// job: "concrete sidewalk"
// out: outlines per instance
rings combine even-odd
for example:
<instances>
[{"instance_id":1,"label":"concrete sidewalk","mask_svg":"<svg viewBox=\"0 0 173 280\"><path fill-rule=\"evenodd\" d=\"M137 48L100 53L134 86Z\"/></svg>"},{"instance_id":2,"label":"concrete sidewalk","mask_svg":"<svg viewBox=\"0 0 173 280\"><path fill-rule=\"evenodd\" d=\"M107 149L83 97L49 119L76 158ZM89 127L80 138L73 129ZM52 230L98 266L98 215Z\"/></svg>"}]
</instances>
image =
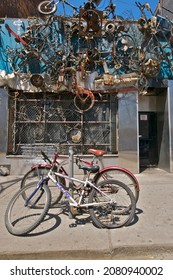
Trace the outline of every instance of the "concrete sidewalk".
<instances>
[{"instance_id":1,"label":"concrete sidewalk","mask_svg":"<svg viewBox=\"0 0 173 280\"><path fill-rule=\"evenodd\" d=\"M1 213L0 220L0 259L147 259L161 259L165 253L168 257L173 256L173 175L157 169L152 169L136 175L139 181L141 189L135 220L130 226L112 230L96 228L86 216L79 216L75 219L70 219L66 210L67 209L55 208L50 209L45 221L32 233L25 237L17 237L9 234L4 225L4 216L5 210L9 201L20 185L20 176L0 176L0 209Z\"/></svg>"}]
</instances>

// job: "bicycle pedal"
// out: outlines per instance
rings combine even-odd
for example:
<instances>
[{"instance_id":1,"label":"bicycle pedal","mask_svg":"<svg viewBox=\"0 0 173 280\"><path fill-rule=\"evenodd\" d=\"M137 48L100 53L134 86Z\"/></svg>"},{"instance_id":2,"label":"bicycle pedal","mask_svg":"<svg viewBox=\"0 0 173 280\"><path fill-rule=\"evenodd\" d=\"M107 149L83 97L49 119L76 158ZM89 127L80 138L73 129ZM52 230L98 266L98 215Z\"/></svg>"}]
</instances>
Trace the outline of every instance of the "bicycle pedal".
<instances>
[{"instance_id":1,"label":"bicycle pedal","mask_svg":"<svg viewBox=\"0 0 173 280\"><path fill-rule=\"evenodd\" d=\"M70 224L69 227L72 228L77 227L77 224L73 223L74 224Z\"/></svg>"}]
</instances>

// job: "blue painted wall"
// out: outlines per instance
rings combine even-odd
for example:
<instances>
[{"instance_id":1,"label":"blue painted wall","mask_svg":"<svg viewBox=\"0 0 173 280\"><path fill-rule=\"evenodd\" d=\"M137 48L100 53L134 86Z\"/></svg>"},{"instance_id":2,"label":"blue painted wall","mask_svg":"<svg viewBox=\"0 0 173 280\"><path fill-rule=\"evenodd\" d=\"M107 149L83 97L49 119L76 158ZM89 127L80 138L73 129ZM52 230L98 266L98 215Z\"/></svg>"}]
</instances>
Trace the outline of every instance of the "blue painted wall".
<instances>
[{"instance_id":1,"label":"blue painted wall","mask_svg":"<svg viewBox=\"0 0 173 280\"><path fill-rule=\"evenodd\" d=\"M5 26L8 25L14 32L20 36L27 32L27 27L32 23L32 19L13 19L8 18L0 20L0 70L3 70L7 73L17 72L22 73L46 73L50 74L52 70L52 65L58 68L56 64L58 60L58 64L63 60L62 49L63 48L67 59L68 54L70 54L70 50L68 42L63 37L60 26L58 21L52 21L48 27L37 35L43 34L44 35L37 39L37 43L32 42L30 52L28 52L28 48L24 47L21 42L17 42L16 38L7 30ZM159 61L162 57L161 69L159 73L160 74L156 73L158 78L173 79L173 62L172 45L167 43L167 32L166 30L163 36L163 31L161 35L156 38L163 46L162 54L159 57ZM78 43L78 38L74 35L71 41L74 51L76 51L76 46ZM110 74L113 69L114 73L112 74L119 74L126 73L126 69L120 69L116 72L114 68L110 68ZM142 39L141 33L138 40L138 46L142 45ZM109 49L106 55L108 64L111 59L108 55ZM38 43L40 39L42 46L38 51ZM97 71L100 75L103 71L98 66ZM97 39L98 46L103 44ZM149 53L147 56L148 58L153 56ZM33 19L33 23L37 23L35 19ZM20 62L25 61L25 64ZM109 45L107 43L106 49ZM45 43L43 46L43 40ZM75 54L76 58L78 56ZM36 20L39 22L39 19ZM104 41L104 45L106 45Z\"/></svg>"}]
</instances>

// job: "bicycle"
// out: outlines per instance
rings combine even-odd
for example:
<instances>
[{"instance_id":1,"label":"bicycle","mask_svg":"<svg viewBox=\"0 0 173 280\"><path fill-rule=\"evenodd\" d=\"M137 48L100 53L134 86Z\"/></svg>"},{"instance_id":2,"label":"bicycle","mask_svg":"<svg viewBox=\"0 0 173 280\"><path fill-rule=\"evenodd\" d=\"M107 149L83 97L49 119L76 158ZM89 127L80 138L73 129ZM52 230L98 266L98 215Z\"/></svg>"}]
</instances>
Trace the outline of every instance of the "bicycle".
<instances>
[{"instance_id":1,"label":"bicycle","mask_svg":"<svg viewBox=\"0 0 173 280\"><path fill-rule=\"evenodd\" d=\"M115 229L126 225L130 223L134 217L136 206L135 199L131 190L124 184L116 180L106 180L97 185L93 183L87 178L84 180L80 180L73 177L66 176L61 173L54 171L54 163L46 176L37 183L35 182L27 185L16 193L8 204L5 214L5 225L7 229L11 234L19 236L25 235L29 233L39 226L44 219L49 210L51 201L51 193L49 187L49 181L51 180L61 191L65 196L69 202L69 206L77 209L88 209L90 217L94 225L100 228L104 228ZM53 177L53 175L65 179L76 182L81 184L80 190L76 189L76 197L71 195L64 186ZM97 173L100 167L95 165L93 166L86 166L82 168L89 173ZM89 190L89 196L84 194ZM87 198L89 202L85 202Z\"/></svg>"},{"instance_id":2,"label":"bicycle","mask_svg":"<svg viewBox=\"0 0 173 280\"><path fill-rule=\"evenodd\" d=\"M57 10L58 5L62 2L63 6L65 4L71 7L74 11L74 14L75 16L78 9L76 7L64 0L60 0L56 1L52 0L50 1L42 1L38 6L38 10L41 14L45 15L49 15L54 14Z\"/></svg>"},{"instance_id":3,"label":"bicycle","mask_svg":"<svg viewBox=\"0 0 173 280\"><path fill-rule=\"evenodd\" d=\"M95 161L99 161L102 168L96 173L92 179L92 182L96 184L100 183L103 180L115 179L121 181L131 189L135 198L136 204L139 198L139 193L140 189L138 180L130 171L122 167L117 166L113 166L103 167L102 157L107 151L95 149L89 149L88 152L93 154L93 158L90 162L85 160L78 156L77 156L75 161L80 169L82 163L87 166L93 166L95 163ZM47 155L41 150L42 158L47 163L42 163L34 165L31 168L24 176L22 179L20 189L24 188L25 186L33 181L43 178L48 172L52 167L52 165L56 166L57 170L64 175L68 175L68 174L63 165L68 158L68 156L65 156L65 159L61 164L58 160L60 157L57 151L54 154L52 162ZM51 205L52 206L56 205L62 197L63 193L53 185L50 188L52 196ZM64 181L60 182L65 186L66 184L65 180L61 178L58 179ZM84 176L86 175L84 171Z\"/></svg>"}]
</instances>

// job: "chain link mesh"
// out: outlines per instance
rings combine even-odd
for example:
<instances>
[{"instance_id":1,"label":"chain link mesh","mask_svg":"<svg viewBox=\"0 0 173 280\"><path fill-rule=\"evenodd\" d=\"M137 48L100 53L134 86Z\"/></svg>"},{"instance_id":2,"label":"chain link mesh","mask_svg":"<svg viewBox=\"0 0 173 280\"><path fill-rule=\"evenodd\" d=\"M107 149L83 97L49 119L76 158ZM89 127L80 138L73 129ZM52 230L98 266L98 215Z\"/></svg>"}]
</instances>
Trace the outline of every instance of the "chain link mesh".
<instances>
[{"instance_id":1,"label":"chain link mesh","mask_svg":"<svg viewBox=\"0 0 173 280\"><path fill-rule=\"evenodd\" d=\"M111 152L111 134L116 133L115 129L116 125L111 120L111 115L117 113L112 108L116 108L116 103L115 98L111 100L115 103L114 107L111 104L110 94L105 97L104 102L99 97L95 99L95 105L87 112L81 113L76 110L73 101L73 96L69 94L57 95L48 96L44 94L31 94L25 93L27 94L16 96L18 97L11 101L13 114L13 118L10 118L9 126L12 127L13 148L12 153L36 156L41 150L45 150L50 153L54 153L54 146L62 143L59 147L59 153L64 154L68 154L69 146L73 146L76 153L87 153L88 147L96 147L101 149L105 149L109 152ZM47 151L48 147L50 151Z\"/></svg>"}]
</instances>

